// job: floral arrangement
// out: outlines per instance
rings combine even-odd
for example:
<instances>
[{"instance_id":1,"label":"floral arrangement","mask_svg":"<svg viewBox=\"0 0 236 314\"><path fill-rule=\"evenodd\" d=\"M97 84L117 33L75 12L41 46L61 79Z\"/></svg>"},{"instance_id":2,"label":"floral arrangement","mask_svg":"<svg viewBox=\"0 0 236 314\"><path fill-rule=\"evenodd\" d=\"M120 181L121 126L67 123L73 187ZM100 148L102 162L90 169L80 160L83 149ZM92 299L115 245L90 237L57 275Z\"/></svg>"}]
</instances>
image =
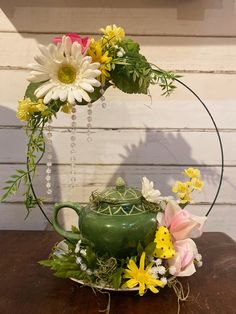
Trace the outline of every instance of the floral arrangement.
<instances>
[{"instance_id":1,"label":"floral arrangement","mask_svg":"<svg viewBox=\"0 0 236 314\"><path fill-rule=\"evenodd\" d=\"M47 46L39 45L40 55L35 56L35 63L29 65L30 73L28 78L30 82L26 90L24 98L19 101L17 116L20 120L26 122L25 130L28 138L27 151L27 169L17 169L6 183L5 191L0 200L3 201L15 194L22 182L26 187L24 196L27 213L37 205L41 208L42 200L37 197L33 187L32 181L38 165L45 153L45 146L44 129L60 112L67 113L74 113L78 105L91 107L92 103L99 99L104 100L104 93L109 87L117 88L126 93L149 94L149 86L158 85L162 91L162 95L168 96L175 88L174 82L179 76L161 69L148 61L140 52L140 47L138 43L126 37L123 28L111 25L101 29L102 34L100 38L82 37L77 34L70 33L63 36L54 38L52 43ZM160 191L154 188L153 182L144 177L142 183L142 198L148 210L154 212L156 217L156 228L154 237L143 243L139 243L133 256L118 259L112 256L98 254L91 243L85 239L76 227L72 227L72 233L77 234L78 241L66 239L62 242L56 245L48 259L39 263L54 270L56 276L64 278L73 278L93 287L119 289L137 289L141 297L148 289L157 294L159 289L168 286L174 288L179 300L184 300L184 296L179 287L178 277L191 276L202 263L202 258L193 239L199 237L202 233L202 228L206 218L192 215L185 209L186 205L192 202L192 192L201 190L203 186L200 170L188 167L183 173L187 180L176 182L171 191L177 194L177 201L170 197L162 197ZM51 167L51 156L46 165ZM50 167L47 175L50 181ZM52 184L48 183L49 189Z\"/></svg>"},{"instance_id":2,"label":"floral arrangement","mask_svg":"<svg viewBox=\"0 0 236 314\"><path fill-rule=\"evenodd\" d=\"M203 183L198 169L190 168L183 171L183 174L188 177L188 182L183 182L177 181L173 187L173 191L177 193L178 199L177 201L170 197L162 197L160 191L154 188L153 183L144 177L142 183L142 197L156 213L156 230L154 238L150 239L145 245L139 243L137 250L136 255L122 259L118 259L112 256L102 255L98 255L91 243L85 240L82 235L79 241L71 241L66 240L56 245L48 260L41 261L40 264L51 268L56 276L64 278L70 278L81 280L86 284L94 287L120 289L137 289L140 296L143 296L148 289L157 294L159 289L168 286L174 288L179 298L177 284L177 278L180 277L193 275L198 267L202 267L202 258L193 239L201 236L206 217L201 217L190 214L184 207L191 202L189 200L193 190L201 190ZM188 185L185 191L175 188L184 184ZM73 227L73 232L80 234L79 230Z\"/></svg>"},{"instance_id":3,"label":"floral arrangement","mask_svg":"<svg viewBox=\"0 0 236 314\"><path fill-rule=\"evenodd\" d=\"M99 99L104 100L104 93L110 87L117 88L126 93L149 94L149 86L157 84L161 89L163 95L168 96L175 88L174 81L180 76L167 72L148 62L146 58L140 52L140 47L138 43L126 37L124 29L115 25L110 25L101 29L102 34L100 38L83 37L72 32L61 37L55 37L48 46L39 45L40 55L35 56L36 63L29 64L30 74L28 78L30 82L26 90L24 98L19 100L17 116L20 120L26 122L25 130L28 138L27 169L17 169L16 173L6 182L5 191L0 200L3 201L15 194L21 184L25 183L26 189L24 193L25 203L28 212L38 204L42 203L42 199L37 198L32 188L31 177L34 177L36 168L45 153L45 140L43 132L46 126L55 118L59 112L69 113L74 112L77 105L87 105L90 109L92 103ZM50 171L51 159L48 159L48 180L50 180ZM51 183L47 182L49 189ZM91 127L89 122L87 128ZM71 123L75 125L76 121Z\"/></svg>"}]
</instances>

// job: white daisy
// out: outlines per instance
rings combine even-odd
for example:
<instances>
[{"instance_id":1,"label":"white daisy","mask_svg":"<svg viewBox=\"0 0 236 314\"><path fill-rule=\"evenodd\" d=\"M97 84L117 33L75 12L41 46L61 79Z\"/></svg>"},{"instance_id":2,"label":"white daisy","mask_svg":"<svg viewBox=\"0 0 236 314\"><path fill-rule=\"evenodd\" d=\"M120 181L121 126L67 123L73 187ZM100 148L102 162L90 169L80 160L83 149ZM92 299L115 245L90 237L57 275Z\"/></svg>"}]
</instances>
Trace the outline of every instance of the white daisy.
<instances>
[{"instance_id":1,"label":"white daisy","mask_svg":"<svg viewBox=\"0 0 236 314\"><path fill-rule=\"evenodd\" d=\"M61 43L53 44L49 44L48 46L38 45L42 55L35 57L37 64L30 64L29 67L32 70L28 80L35 83L38 82L43 82L35 91L36 97L43 98L44 103L47 104L52 100L60 99L62 102L66 101L71 104L75 104L75 102L90 101L89 93L94 92L94 87L100 87L100 83L96 78L102 73L97 69L101 66L99 62L92 63L92 58L89 56L83 56L81 49L81 45L77 42L72 42L69 36L63 36Z\"/></svg>"},{"instance_id":2,"label":"white daisy","mask_svg":"<svg viewBox=\"0 0 236 314\"><path fill-rule=\"evenodd\" d=\"M160 197L161 193L159 190L155 190L153 187L154 185L152 181L150 181L145 177L143 177L142 186L142 194L145 199L149 202L151 202L156 203L160 201Z\"/></svg>"}]
</instances>

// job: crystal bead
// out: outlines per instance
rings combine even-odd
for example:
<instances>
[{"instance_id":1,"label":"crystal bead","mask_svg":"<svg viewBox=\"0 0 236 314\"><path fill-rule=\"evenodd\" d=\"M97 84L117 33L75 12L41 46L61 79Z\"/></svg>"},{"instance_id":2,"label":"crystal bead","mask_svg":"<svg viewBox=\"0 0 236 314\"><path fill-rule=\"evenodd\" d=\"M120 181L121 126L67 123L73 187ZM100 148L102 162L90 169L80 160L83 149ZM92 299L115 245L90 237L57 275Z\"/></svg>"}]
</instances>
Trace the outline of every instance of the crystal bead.
<instances>
[{"instance_id":1,"label":"crystal bead","mask_svg":"<svg viewBox=\"0 0 236 314\"><path fill-rule=\"evenodd\" d=\"M92 107L92 103L88 103L88 108L91 108Z\"/></svg>"},{"instance_id":2,"label":"crystal bead","mask_svg":"<svg viewBox=\"0 0 236 314\"><path fill-rule=\"evenodd\" d=\"M76 113L76 108L77 107L73 106L71 111L72 113Z\"/></svg>"},{"instance_id":3,"label":"crystal bead","mask_svg":"<svg viewBox=\"0 0 236 314\"><path fill-rule=\"evenodd\" d=\"M76 136L73 135L70 137L71 141L76 141Z\"/></svg>"},{"instance_id":4,"label":"crystal bead","mask_svg":"<svg viewBox=\"0 0 236 314\"><path fill-rule=\"evenodd\" d=\"M91 123L87 123L87 128L91 128L92 126L92 124Z\"/></svg>"},{"instance_id":5,"label":"crystal bead","mask_svg":"<svg viewBox=\"0 0 236 314\"><path fill-rule=\"evenodd\" d=\"M87 111L89 116L90 115L92 114L92 110L90 109Z\"/></svg>"},{"instance_id":6,"label":"crystal bead","mask_svg":"<svg viewBox=\"0 0 236 314\"><path fill-rule=\"evenodd\" d=\"M104 101L102 104L103 109L104 107L105 109L107 105Z\"/></svg>"},{"instance_id":7,"label":"crystal bead","mask_svg":"<svg viewBox=\"0 0 236 314\"><path fill-rule=\"evenodd\" d=\"M49 175L46 176L46 181L51 181L51 176Z\"/></svg>"},{"instance_id":8,"label":"crystal bead","mask_svg":"<svg viewBox=\"0 0 236 314\"><path fill-rule=\"evenodd\" d=\"M88 122L92 122L92 117L90 116L88 116L87 119Z\"/></svg>"},{"instance_id":9,"label":"crystal bead","mask_svg":"<svg viewBox=\"0 0 236 314\"><path fill-rule=\"evenodd\" d=\"M106 92L105 91L102 87L100 90L100 94L102 95Z\"/></svg>"},{"instance_id":10,"label":"crystal bead","mask_svg":"<svg viewBox=\"0 0 236 314\"><path fill-rule=\"evenodd\" d=\"M92 142L92 137L90 136L88 136L87 139L88 142Z\"/></svg>"},{"instance_id":11,"label":"crystal bead","mask_svg":"<svg viewBox=\"0 0 236 314\"><path fill-rule=\"evenodd\" d=\"M48 195L51 195L52 194L52 190L50 189L48 189L47 192Z\"/></svg>"},{"instance_id":12,"label":"crystal bead","mask_svg":"<svg viewBox=\"0 0 236 314\"><path fill-rule=\"evenodd\" d=\"M46 163L47 167L51 167L52 166L52 162L50 161L49 161Z\"/></svg>"},{"instance_id":13,"label":"crystal bead","mask_svg":"<svg viewBox=\"0 0 236 314\"><path fill-rule=\"evenodd\" d=\"M46 171L47 174L51 174L51 169L49 168L47 168Z\"/></svg>"},{"instance_id":14,"label":"crystal bead","mask_svg":"<svg viewBox=\"0 0 236 314\"><path fill-rule=\"evenodd\" d=\"M75 121L77 117L76 114L72 114L71 119Z\"/></svg>"},{"instance_id":15,"label":"crystal bead","mask_svg":"<svg viewBox=\"0 0 236 314\"><path fill-rule=\"evenodd\" d=\"M78 125L77 124L76 122L72 122L71 125L72 128L74 128Z\"/></svg>"},{"instance_id":16,"label":"crystal bead","mask_svg":"<svg viewBox=\"0 0 236 314\"><path fill-rule=\"evenodd\" d=\"M101 101L105 101L105 97L103 96L101 96L100 99Z\"/></svg>"},{"instance_id":17,"label":"crystal bead","mask_svg":"<svg viewBox=\"0 0 236 314\"><path fill-rule=\"evenodd\" d=\"M46 185L47 188L51 188L51 183L49 181Z\"/></svg>"}]
</instances>

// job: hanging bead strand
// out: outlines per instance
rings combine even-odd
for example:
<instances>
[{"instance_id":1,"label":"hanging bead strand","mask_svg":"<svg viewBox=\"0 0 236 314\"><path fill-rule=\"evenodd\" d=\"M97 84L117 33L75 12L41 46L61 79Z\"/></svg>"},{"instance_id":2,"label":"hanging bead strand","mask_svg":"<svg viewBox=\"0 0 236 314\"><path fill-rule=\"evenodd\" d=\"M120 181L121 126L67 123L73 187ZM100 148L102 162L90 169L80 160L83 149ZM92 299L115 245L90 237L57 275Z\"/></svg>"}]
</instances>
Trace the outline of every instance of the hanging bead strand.
<instances>
[{"instance_id":1,"label":"hanging bead strand","mask_svg":"<svg viewBox=\"0 0 236 314\"><path fill-rule=\"evenodd\" d=\"M92 103L88 103L87 108L88 108L87 111L87 141L90 142L92 141L92 134L91 130L92 126Z\"/></svg>"},{"instance_id":2,"label":"hanging bead strand","mask_svg":"<svg viewBox=\"0 0 236 314\"><path fill-rule=\"evenodd\" d=\"M71 162L70 167L71 165L70 178L70 186L73 188L75 186L76 182L76 129L77 125L76 118L77 120L76 109L76 105L74 105L72 109L72 113L71 117L72 123L71 121L71 126L70 145L70 156Z\"/></svg>"},{"instance_id":3,"label":"hanging bead strand","mask_svg":"<svg viewBox=\"0 0 236 314\"><path fill-rule=\"evenodd\" d=\"M100 99L102 103L102 107L105 108L106 108L107 105L105 101L105 96L104 95L105 91L103 87L104 87L102 84L100 91L101 96Z\"/></svg>"},{"instance_id":4,"label":"hanging bead strand","mask_svg":"<svg viewBox=\"0 0 236 314\"><path fill-rule=\"evenodd\" d=\"M46 192L48 195L52 195L52 157L52 131L51 120L49 120L46 129L46 156L47 160L46 165Z\"/></svg>"}]
</instances>

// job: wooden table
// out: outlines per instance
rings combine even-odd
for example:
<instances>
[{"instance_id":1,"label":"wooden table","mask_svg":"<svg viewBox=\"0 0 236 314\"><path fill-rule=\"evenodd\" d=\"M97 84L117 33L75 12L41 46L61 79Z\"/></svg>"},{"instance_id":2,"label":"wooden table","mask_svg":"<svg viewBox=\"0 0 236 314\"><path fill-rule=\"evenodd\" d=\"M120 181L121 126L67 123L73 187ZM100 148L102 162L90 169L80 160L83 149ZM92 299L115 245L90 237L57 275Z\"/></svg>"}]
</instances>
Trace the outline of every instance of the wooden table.
<instances>
[{"instance_id":1,"label":"wooden table","mask_svg":"<svg viewBox=\"0 0 236 314\"><path fill-rule=\"evenodd\" d=\"M96 297L90 288L81 286L69 280L58 279L53 276L50 270L39 265L37 261L47 258L51 248L60 238L56 233L48 231L0 231L0 314L86 314L98 313L107 306L107 295L98 293ZM224 233L206 233L197 241L199 250L203 257L204 264L193 277L180 280L185 287L188 281L191 290L189 300L181 305L181 314L208 313L217 314L236 314L236 243ZM147 314L168 314L177 313L177 301L172 289L165 288L157 296L149 292L142 297L137 296L135 292L123 293L115 292L111 294L111 314Z\"/></svg>"}]
</instances>

